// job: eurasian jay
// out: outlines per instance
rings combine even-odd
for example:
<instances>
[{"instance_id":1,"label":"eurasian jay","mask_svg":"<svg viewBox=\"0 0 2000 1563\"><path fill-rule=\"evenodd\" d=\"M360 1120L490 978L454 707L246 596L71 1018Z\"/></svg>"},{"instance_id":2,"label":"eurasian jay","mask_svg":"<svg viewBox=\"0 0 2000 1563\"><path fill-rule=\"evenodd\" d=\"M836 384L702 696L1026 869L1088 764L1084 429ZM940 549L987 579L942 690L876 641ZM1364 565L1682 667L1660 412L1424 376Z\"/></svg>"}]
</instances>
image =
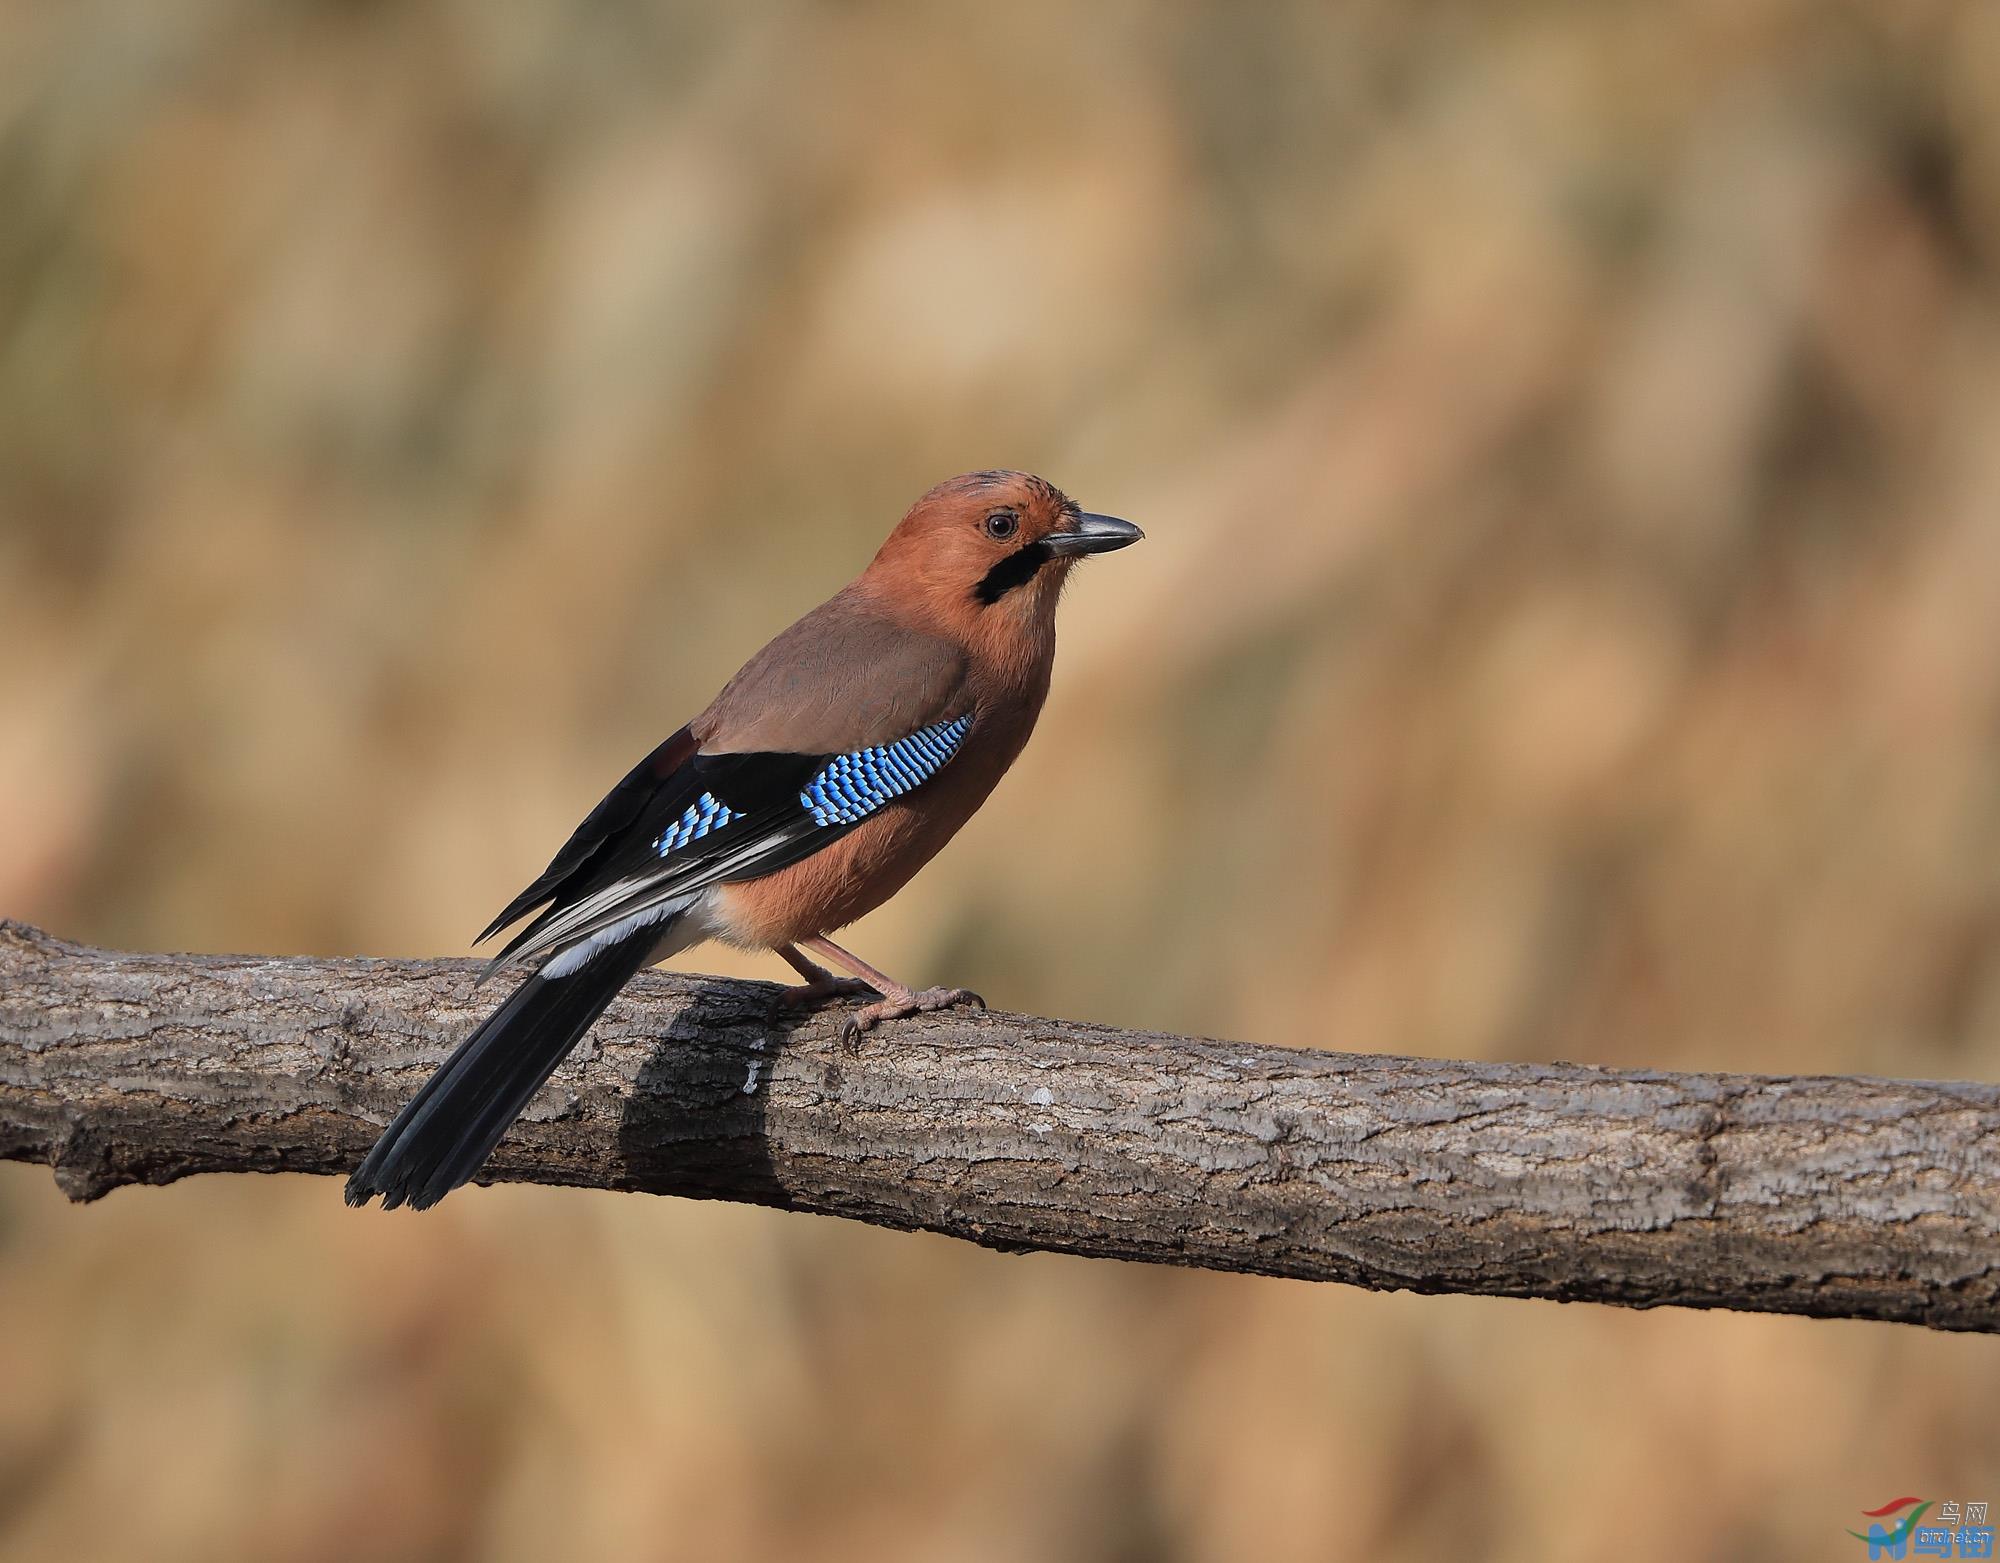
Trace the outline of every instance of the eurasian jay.
<instances>
[{"instance_id":1,"label":"eurasian jay","mask_svg":"<svg viewBox=\"0 0 2000 1563\"><path fill-rule=\"evenodd\" d=\"M347 1203L426 1208L473 1177L515 1118L621 989L640 969L709 939L779 953L806 981L785 996L794 1003L864 992L877 997L844 1023L851 1038L885 1021L981 999L959 988L914 992L831 942L829 935L886 901L944 846L988 796L1028 741L1050 686L1058 599L1076 561L1141 540L1130 522L1086 512L1042 478L1002 470L954 477L917 500L861 575L754 655L702 714L645 757L590 813L542 873L481 933L480 940L534 912L486 970L545 956L542 966L466 1039L391 1123L346 1185ZM854 974L836 978L813 955Z\"/></svg>"}]
</instances>

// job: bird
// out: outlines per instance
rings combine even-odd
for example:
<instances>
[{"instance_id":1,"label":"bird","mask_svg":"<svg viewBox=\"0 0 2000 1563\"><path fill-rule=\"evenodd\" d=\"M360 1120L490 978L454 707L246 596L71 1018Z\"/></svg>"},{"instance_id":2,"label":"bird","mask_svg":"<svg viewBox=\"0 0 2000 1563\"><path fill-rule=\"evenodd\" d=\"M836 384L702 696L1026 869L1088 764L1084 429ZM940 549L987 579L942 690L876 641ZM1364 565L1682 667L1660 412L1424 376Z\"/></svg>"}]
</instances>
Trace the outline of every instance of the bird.
<instances>
[{"instance_id":1,"label":"bird","mask_svg":"<svg viewBox=\"0 0 2000 1563\"><path fill-rule=\"evenodd\" d=\"M957 832L988 797L1026 745L1051 687L1057 604L1077 562L1140 542L1143 531L1121 518L1084 511L1050 482L1022 471L969 472L936 485L913 503L860 575L757 651L701 713L651 751L596 805L538 876L481 932L477 944L527 917L480 978L512 965L541 962L457 1048L390 1123L345 1185L347 1204L426 1209L473 1178L514 1121L621 989L644 968L708 940L779 954L804 981L781 995L788 1006L867 996L841 1027L850 1043L885 1022L984 1000L963 988L910 989L833 942L830 936L894 896Z\"/></svg>"}]
</instances>

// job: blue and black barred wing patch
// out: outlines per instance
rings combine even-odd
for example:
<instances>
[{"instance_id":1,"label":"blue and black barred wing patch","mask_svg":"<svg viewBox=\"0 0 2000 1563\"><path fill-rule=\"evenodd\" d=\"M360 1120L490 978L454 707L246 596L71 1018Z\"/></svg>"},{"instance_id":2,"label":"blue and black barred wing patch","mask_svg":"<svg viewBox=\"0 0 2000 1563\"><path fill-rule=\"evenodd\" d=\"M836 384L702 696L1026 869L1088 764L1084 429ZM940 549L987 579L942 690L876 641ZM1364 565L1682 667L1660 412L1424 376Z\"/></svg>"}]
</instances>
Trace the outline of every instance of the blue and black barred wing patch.
<instances>
[{"instance_id":1,"label":"blue and black barred wing patch","mask_svg":"<svg viewBox=\"0 0 2000 1563\"><path fill-rule=\"evenodd\" d=\"M922 784L952 759L970 731L971 717L967 715L929 727L893 743L837 756L814 776L800 794L800 804L820 826L855 825Z\"/></svg>"},{"instance_id":2,"label":"blue and black barred wing patch","mask_svg":"<svg viewBox=\"0 0 2000 1563\"><path fill-rule=\"evenodd\" d=\"M762 877L811 856L935 775L957 754L972 726L969 715L931 725L896 742L837 755L743 754L689 756L671 779L663 779L641 808L624 801L616 812L626 818L613 839L596 840L588 860L554 887L547 909L509 942L494 964L566 947L672 916L710 886Z\"/></svg>"},{"instance_id":3,"label":"blue and black barred wing patch","mask_svg":"<svg viewBox=\"0 0 2000 1563\"><path fill-rule=\"evenodd\" d=\"M655 852L663 859L683 850L704 839L716 830L725 829L742 816L705 789L679 818L669 825L653 843Z\"/></svg>"}]
</instances>

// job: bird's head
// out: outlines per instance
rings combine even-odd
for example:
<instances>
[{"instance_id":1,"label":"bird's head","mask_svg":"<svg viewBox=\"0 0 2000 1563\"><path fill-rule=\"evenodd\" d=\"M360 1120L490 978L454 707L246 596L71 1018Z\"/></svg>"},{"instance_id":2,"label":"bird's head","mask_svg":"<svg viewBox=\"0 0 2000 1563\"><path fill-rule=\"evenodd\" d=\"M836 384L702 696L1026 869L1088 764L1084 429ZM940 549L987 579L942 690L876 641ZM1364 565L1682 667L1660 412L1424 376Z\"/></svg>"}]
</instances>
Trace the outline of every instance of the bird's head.
<instances>
[{"instance_id":1,"label":"bird's head","mask_svg":"<svg viewBox=\"0 0 2000 1563\"><path fill-rule=\"evenodd\" d=\"M1128 521L1085 512L1045 479L1016 471L989 471L962 475L937 485L914 504L885 544L868 572L922 602L930 615L979 633L1049 624L1070 569L1084 557L1127 547L1145 535Z\"/></svg>"}]
</instances>

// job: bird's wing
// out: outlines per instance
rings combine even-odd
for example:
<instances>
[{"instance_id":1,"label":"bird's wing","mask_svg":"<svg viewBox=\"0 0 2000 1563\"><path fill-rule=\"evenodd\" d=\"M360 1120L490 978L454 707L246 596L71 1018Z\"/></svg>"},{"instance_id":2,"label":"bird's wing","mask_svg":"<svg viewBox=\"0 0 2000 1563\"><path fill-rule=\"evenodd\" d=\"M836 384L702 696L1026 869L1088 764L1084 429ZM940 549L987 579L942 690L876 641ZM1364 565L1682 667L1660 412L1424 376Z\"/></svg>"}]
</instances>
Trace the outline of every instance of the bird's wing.
<instances>
[{"instance_id":1,"label":"bird's wing","mask_svg":"<svg viewBox=\"0 0 2000 1563\"><path fill-rule=\"evenodd\" d=\"M700 745L691 727L683 727L633 768L580 823L540 876L520 893L477 935L477 944L536 909L560 897L565 890L587 881L644 816L687 791L687 767Z\"/></svg>"},{"instance_id":2,"label":"bird's wing","mask_svg":"<svg viewBox=\"0 0 2000 1563\"><path fill-rule=\"evenodd\" d=\"M710 709L643 759L597 806L533 884L516 897L481 937L544 907L496 956L495 966L666 919L709 886L771 874L833 843L885 805L920 786L952 759L972 727L963 688L963 654L931 636L850 632L838 657L816 658L796 640L797 625L744 670Z\"/></svg>"}]
</instances>

